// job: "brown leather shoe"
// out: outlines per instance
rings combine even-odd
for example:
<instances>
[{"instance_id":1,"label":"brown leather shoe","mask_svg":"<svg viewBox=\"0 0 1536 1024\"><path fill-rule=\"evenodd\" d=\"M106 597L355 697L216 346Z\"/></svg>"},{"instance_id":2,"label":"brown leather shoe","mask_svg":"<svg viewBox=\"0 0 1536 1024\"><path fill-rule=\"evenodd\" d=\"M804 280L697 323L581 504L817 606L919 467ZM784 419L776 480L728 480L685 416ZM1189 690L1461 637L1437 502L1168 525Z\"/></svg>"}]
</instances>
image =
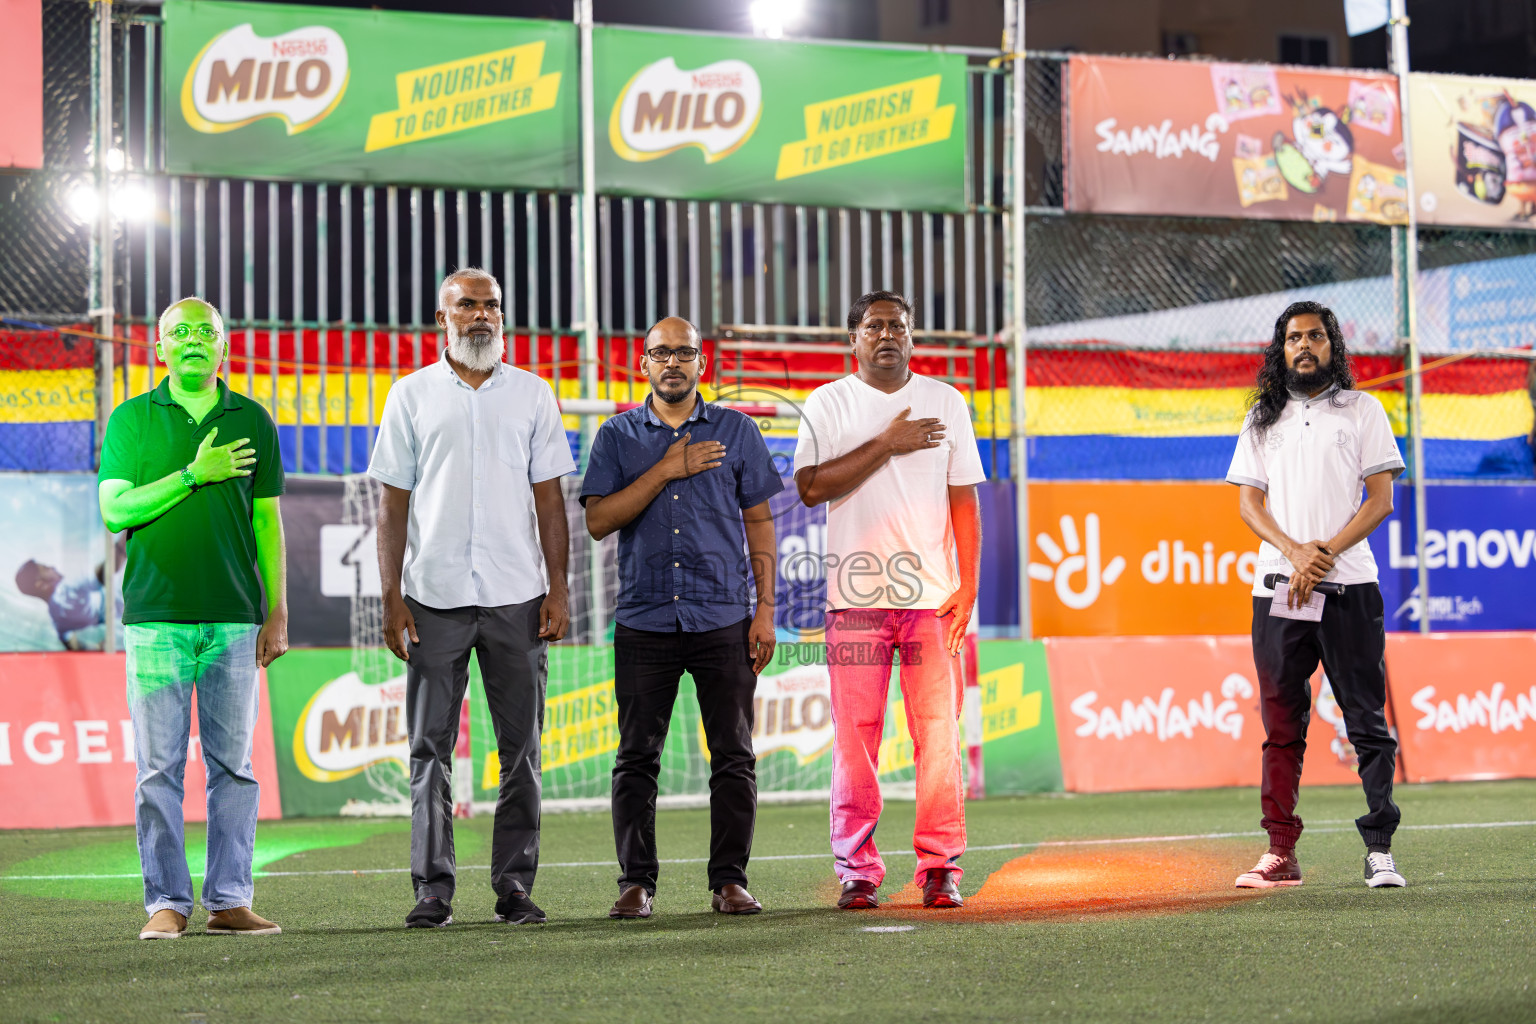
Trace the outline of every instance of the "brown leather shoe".
<instances>
[{"instance_id":1,"label":"brown leather shoe","mask_svg":"<svg viewBox=\"0 0 1536 1024\"><path fill-rule=\"evenodd\" d=\"M927 872L923 888L923 907L931 909L961 908L964 902L953 879L954 872L944 869L932 869Z\"/></svg>"},{"instance_id":2,"label":"brown leather shoe","mask_svg":"<svg viewBox=\"0 0 1536 1024\"><path fill-rule=\"evenodd\" d=\"M711 897L713 909L717 912L725 914L756 914L762 911L762 905L742 886L734 883L725 885Z\"/></svg>"},{"instance_id":3,"label":"brown leather shoe","mask_svg":"<svg viewBox=\"0 0 1536 1024\"><path fill-rule=\"evenodd\" d=\"M642 885L628 885L623 888L619 897L610 910L608 916L615 919L634 919L651 917L653 910L653 897Z\"/></svg>"},{"instance_id":4,"label":"brown leather shoe","mask_svg":"<svg viewBox=\"0 0 1536 1024\"><path fill-rule=\"evenodd\" d=\"M282 930L278 925L257 915L247 907L235 907L224 910L212 912L204 930L210 934L265 935L280 934Z\"/></svg>"},{"instance_id":5,"label":"brown leather shoe","mask_svg":"<svg viewBox=\"0 0 1536 1024\"><path fill-rule=\"evenodd\" d=\"M155 912L138 936L140 940L163 939L177 939L186 931L187 917L169 908L163 908Z\"/></svg>"},{"instance_id":6,"label":"brown leather shoe","mask_svg":"<svg viewBox=\"0 0 1536 1024\"><path fill-rule=\"evenodd\" d=\"M879 900L876 894L877 887L874 882L863 879L850 879L843 883L841 893L837 903L838 908L854 910L879 908Z\"/></svg>"}]
</instances>

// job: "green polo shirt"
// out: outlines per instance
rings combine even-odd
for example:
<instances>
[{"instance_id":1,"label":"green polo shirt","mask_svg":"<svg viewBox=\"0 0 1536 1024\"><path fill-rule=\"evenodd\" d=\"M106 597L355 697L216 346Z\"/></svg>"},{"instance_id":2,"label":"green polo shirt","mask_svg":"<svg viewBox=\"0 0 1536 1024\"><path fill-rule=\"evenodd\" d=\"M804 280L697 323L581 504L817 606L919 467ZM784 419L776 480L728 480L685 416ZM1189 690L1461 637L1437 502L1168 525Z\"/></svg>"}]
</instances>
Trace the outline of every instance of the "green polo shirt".
<instances>
[{"instance_id":1,"label":"green polo shirt","mask_svg":"<svg viewBox=\"0 0 1536 1024\"><path fill-rule=\"evenodd\" d=\"M277 429L264 407L230 390L222 379L217 382L220 399L200 424L172 398L167 379L152 391L125 401L112 413L103 442L98 480L129 480L136 488L178 472L192 461L203 438L217 427L216 446L247 437L257 456L252 473L198 488L173 508L148 523L128 531L123 623L166 622L213 622L262 623L264 614L253 524L254 499L282 495L285 485Z\"/></svg>"}]
</instances>

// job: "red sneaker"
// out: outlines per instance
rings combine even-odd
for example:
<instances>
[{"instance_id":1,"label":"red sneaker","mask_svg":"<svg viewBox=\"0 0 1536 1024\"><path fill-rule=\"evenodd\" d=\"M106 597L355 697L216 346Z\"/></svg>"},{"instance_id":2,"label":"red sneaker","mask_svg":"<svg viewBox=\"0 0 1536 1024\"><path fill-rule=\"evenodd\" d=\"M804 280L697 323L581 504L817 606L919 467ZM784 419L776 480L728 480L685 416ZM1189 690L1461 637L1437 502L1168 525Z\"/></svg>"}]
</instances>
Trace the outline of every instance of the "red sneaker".
<instances>
[{"instance_id":1,"label":"red sneaker","mask_svg":"<svg viewBox=\"0 0 1536 1024\"><path fill-rule=\"evenodd\" d=\"M1264 854L1253 868L1238 877L1235 884L1236 888L1268 888L1280 886L1298 886L1303 884L1298 862L1293 852L1284 857L1271 853Z\"/></svg>"}]
</instances>

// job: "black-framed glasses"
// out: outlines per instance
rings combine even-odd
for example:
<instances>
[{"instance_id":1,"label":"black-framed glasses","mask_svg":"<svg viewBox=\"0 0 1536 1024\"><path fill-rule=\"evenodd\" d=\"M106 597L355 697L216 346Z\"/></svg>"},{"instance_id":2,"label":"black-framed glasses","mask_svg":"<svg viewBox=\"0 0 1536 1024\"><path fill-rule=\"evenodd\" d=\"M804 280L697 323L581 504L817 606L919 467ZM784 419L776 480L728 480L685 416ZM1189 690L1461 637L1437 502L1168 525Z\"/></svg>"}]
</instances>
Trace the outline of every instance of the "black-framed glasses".
<instances>
[{"instance_id":1,"label":"black-framed glasses","mask_svg":"<svg viewBox=\"0 0 1536 1024\"><path fill-rule=\"evenodd\" d=\"M185 340L191 337L194 332L201 338L205 340L215 340L220 336L220 332L212 324L201 324L196 327L183 323L175 326L167 332L169 336L178 340Z\"/></svg>"},{"instance_id":2,"label":"black-framed glasses","mask_svg":"<svg viewBox=\"0 0 1536 1024\"><path fill-rule=\"evenodd\" d=\"M700 350L692 347L668 348L661 345L647 350L646 354L650 360L659 363L666 363L674 356L682 363L690 363L696 360L700 354Z\"/></svg>"}]
</instances>

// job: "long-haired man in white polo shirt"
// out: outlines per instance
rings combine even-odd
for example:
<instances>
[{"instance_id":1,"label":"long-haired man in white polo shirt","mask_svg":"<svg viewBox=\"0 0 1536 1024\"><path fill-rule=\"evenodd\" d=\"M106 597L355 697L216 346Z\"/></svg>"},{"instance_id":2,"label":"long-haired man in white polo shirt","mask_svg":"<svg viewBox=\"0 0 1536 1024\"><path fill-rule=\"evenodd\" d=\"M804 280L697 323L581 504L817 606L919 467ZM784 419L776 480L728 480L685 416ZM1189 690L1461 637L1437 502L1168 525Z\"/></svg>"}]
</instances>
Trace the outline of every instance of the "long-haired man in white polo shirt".
<instances>
[{"instance_id":1,"label":"long-haired man in white polo shirt","mask_svg":"<svg viewBox=\"0 0 1536 1024\"><path fill-rule=\"evenodd\" d=\"M399 380L388 394L369 474L384 485L377 528L386 644L406 665L412 816L410 865L417 904L406 918L407 927L439 927L450 923L455 877L450 771L471 651L481 669L501 767L492 833L491 876L497 922L542 923L546 915L530 899L539 853L541 780L540 747L547 669L546 643L561 640L569 624L566 575L568 531L560 478L575 470L553 391L540 377L505 363L501 291L493 276L475 267L450 273L440 286L437 321L446 334L442 359Z\"/></svg>"},{"instance_id":2,"label":"long-haired man in white polo shirt","mask_svg":"<svg viewBox=\"0 0 1536 1024\"><path fill-rule=\"evenodd\" d=\"M1296 810L1311 702L1310 679L1321 659L1356 752L1369 811L1355 822L1367 849L1364 872L1370 887L1404 886L1389 848L1401 814L1391 798L1397 747L1385 720L1384 612L1376 564L1366 538L1392 512L1392 480L1405 469L1384 410L1375 396L1356 390L1344 338L1333 311L1313 301L1289 305L1277 320L1227 478L1240 490L1240 517L1262 541L1254 576L1252 641L1266 738L1262 750L1261 807L1271 846L1253 869L1237 878L1237 888L1265 888L1303 883L1294 849L1304 825ZM1280 598L1265 582L1269 575L1288 577Z\"/></svg>"},{"instance_id":3,"label":"long-haired man in white polo shirt","mask_svg":"<svg viewBox=\"0 0 1536 1024\"><path fill-rule=\"evenodd\" d=\"M960 907L958 859L966 847L958 724L963 678L959 658L977 594L980 553L980 518L975 485L985 479L964 396L949 384L911 372L912 308L901 295L880 290L855 301L846 320L858 372L815 389L804 405L794 463L796 485L806 506L829 502L826 553L827 604L826 639L834 729L831 805L831 838L843 909L874 909L886 869L873 838L883 805L876 775L893 655L899 651L900 679L916 769L915 878L927 908Z\"/></svg>"}]
</instances>

